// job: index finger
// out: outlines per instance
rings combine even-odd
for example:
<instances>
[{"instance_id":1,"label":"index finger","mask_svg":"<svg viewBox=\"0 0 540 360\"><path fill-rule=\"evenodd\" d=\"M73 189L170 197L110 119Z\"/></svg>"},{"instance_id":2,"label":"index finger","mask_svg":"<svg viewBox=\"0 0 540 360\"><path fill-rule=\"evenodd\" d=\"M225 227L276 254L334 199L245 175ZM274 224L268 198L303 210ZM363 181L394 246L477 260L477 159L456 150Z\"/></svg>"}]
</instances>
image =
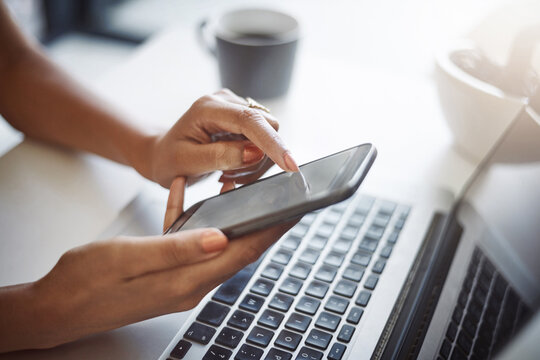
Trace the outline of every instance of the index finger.
<instances>
[{"instance_id":1,"label":"index finger","mask_svg":"<svg viewBox=\"0 0 540 360\"><path fill-rule=\"evenodd\" d=\"M219 106L210 107L212 113L207 115L207 120L220 130L244 135L285 171L291 171L295 172L299 170L297 165L290 152L281 138L276 131L260 111L243 105L229 102L219 102Z\"/></svg>"}]
</instances>

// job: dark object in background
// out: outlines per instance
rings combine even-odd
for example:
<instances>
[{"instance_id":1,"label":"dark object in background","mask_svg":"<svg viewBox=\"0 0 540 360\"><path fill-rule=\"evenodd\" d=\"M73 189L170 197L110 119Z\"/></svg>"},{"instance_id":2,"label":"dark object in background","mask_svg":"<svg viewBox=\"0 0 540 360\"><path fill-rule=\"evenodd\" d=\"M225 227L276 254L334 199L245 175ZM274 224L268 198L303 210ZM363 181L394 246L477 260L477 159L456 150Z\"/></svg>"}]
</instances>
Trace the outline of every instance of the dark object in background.
<instances>
[{"instance_id":1,"label":"dark object in background","mask_svg":"<svg viewBox=\"0 0 540 360\"><path fill-rule=\"evenodd\" d=\"M43 0L43 11L45 18L45 29L43 37L41 41L45 44L52 42L59 36L74 31L134 44L141 44L146 38L112 27L108 19L108 7L124 0L81 0L77 1L69 0Z\"/></svg>"},{"instance_id":2,"label":"dark object in background","mask_svg":"<svg viewBox=\"0 0 540 360\"><path fill-rule=\"evenodd\" d=\"M289 89L299 35L298 22L291 16L277 11L264 9L244 9L229 12L212 21L205 20L201 22L199 31L200 39L204 46L217 58L222 86L230 89L239 95L245 97L249 96L258 99L267 99L285 95ZM206 28L215 40L215 45L210 46L205 38Z\"/></svg>"}]
</instances>

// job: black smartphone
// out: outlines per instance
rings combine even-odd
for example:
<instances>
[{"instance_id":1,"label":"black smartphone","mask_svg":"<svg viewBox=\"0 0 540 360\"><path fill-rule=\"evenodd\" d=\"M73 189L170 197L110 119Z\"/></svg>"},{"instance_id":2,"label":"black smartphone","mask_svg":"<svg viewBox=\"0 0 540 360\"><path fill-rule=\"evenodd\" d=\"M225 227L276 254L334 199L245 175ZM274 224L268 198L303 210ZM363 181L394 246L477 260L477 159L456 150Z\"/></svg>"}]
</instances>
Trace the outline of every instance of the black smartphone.
<instances>
[{"instance_id":1,"label":"black smartphone","mask_svg":"<svg viewBox=\"0 0 540 360\"><path fill-rule=\"evenodd\" d=\"M344 200L354 194L368 172L377 154L375 147L370 144L362 144L299 166L301 172L283 172L228 192L201 201L191 207L176 220L165 233L205 227L219 228L230 239L283 222L297 218L307 213Z\"/></svg>"}]
</instances>

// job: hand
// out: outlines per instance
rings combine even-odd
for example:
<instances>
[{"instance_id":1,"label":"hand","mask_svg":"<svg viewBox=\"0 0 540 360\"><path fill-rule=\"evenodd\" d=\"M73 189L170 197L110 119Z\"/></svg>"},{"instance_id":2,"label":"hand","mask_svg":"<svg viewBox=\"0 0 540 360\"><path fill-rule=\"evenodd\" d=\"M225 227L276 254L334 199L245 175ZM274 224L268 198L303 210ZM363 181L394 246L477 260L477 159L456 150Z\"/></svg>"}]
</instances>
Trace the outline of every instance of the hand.
<instances>
[{"instance_id":1,"label":"hand","mask_svg":"<svg viewBox=\"0 0 540 360\"><path fill-rule=\"evenodd\" d=\"M138 169L143 175L165 187L169 187L174 178L179 176L188 177L188 181L217 170L225 171L223 181L245 183L254 172L266 171L271 163L266 162L265 154L282 169L288 171L298 171L298 167L277 132L278 124L273 116L263 111L248 107L246 101L226 89L214 94L200 97L166 134L151 137L145 151L147 158Z\"/></svg>"},{"instance_id":2,"label":"hand","mask_svg":"<svg viewBox=\"0 0 540 360\"><path fill-rule=\"evenodd\" d=\"M73 249L64 254L56 265L45 277L34 283L0 289L0 352L31 348L46 348L77 339L90 334L115 328L135 322L168 313L188 310L196 306L206 294L245 266L254 261L290 228L291 224L278 226L236 239L229 243L226 237L217 229L201 229L179 232L165 236L137 237L121 237L93 243ZM168 227L182 211L185 180L180 178L172 183L164 226Z\"/></svg>"}]
</instances>

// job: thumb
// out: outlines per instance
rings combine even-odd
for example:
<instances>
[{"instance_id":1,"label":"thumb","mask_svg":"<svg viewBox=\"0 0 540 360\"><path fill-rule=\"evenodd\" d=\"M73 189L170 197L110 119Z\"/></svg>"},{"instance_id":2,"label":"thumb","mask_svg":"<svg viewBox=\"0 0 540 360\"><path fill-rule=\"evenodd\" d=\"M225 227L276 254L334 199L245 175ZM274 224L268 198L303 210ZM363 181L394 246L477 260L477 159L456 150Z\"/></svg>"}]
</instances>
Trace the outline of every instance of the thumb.
<instances>
[{"instance_id":1,"label":"thumb","mask_svg":"<svg viewBox=\"0 0 540 360\"><path fill-rule=\"evenodd\" d=\"M163 229L164 233L183 212L183 207L186 179L183 177L176 177L171 184L170 189L164 221Z\"/></svg>"},{"instance_id":2,"label":"thumb","mask_svg":"<svg viewBox=\"0 0 540 360\"><path fill-rule=\"evenodd\" d=\"M217 255L227 247L228 239L219 229L208 228L182 231L158 237L126 238L120 241L122 250L117 252L121 257L118 262L127 272L127 277L135 277L146 273L166 270L172 268L204 261Z\"/></svg>"}]
</instances>

